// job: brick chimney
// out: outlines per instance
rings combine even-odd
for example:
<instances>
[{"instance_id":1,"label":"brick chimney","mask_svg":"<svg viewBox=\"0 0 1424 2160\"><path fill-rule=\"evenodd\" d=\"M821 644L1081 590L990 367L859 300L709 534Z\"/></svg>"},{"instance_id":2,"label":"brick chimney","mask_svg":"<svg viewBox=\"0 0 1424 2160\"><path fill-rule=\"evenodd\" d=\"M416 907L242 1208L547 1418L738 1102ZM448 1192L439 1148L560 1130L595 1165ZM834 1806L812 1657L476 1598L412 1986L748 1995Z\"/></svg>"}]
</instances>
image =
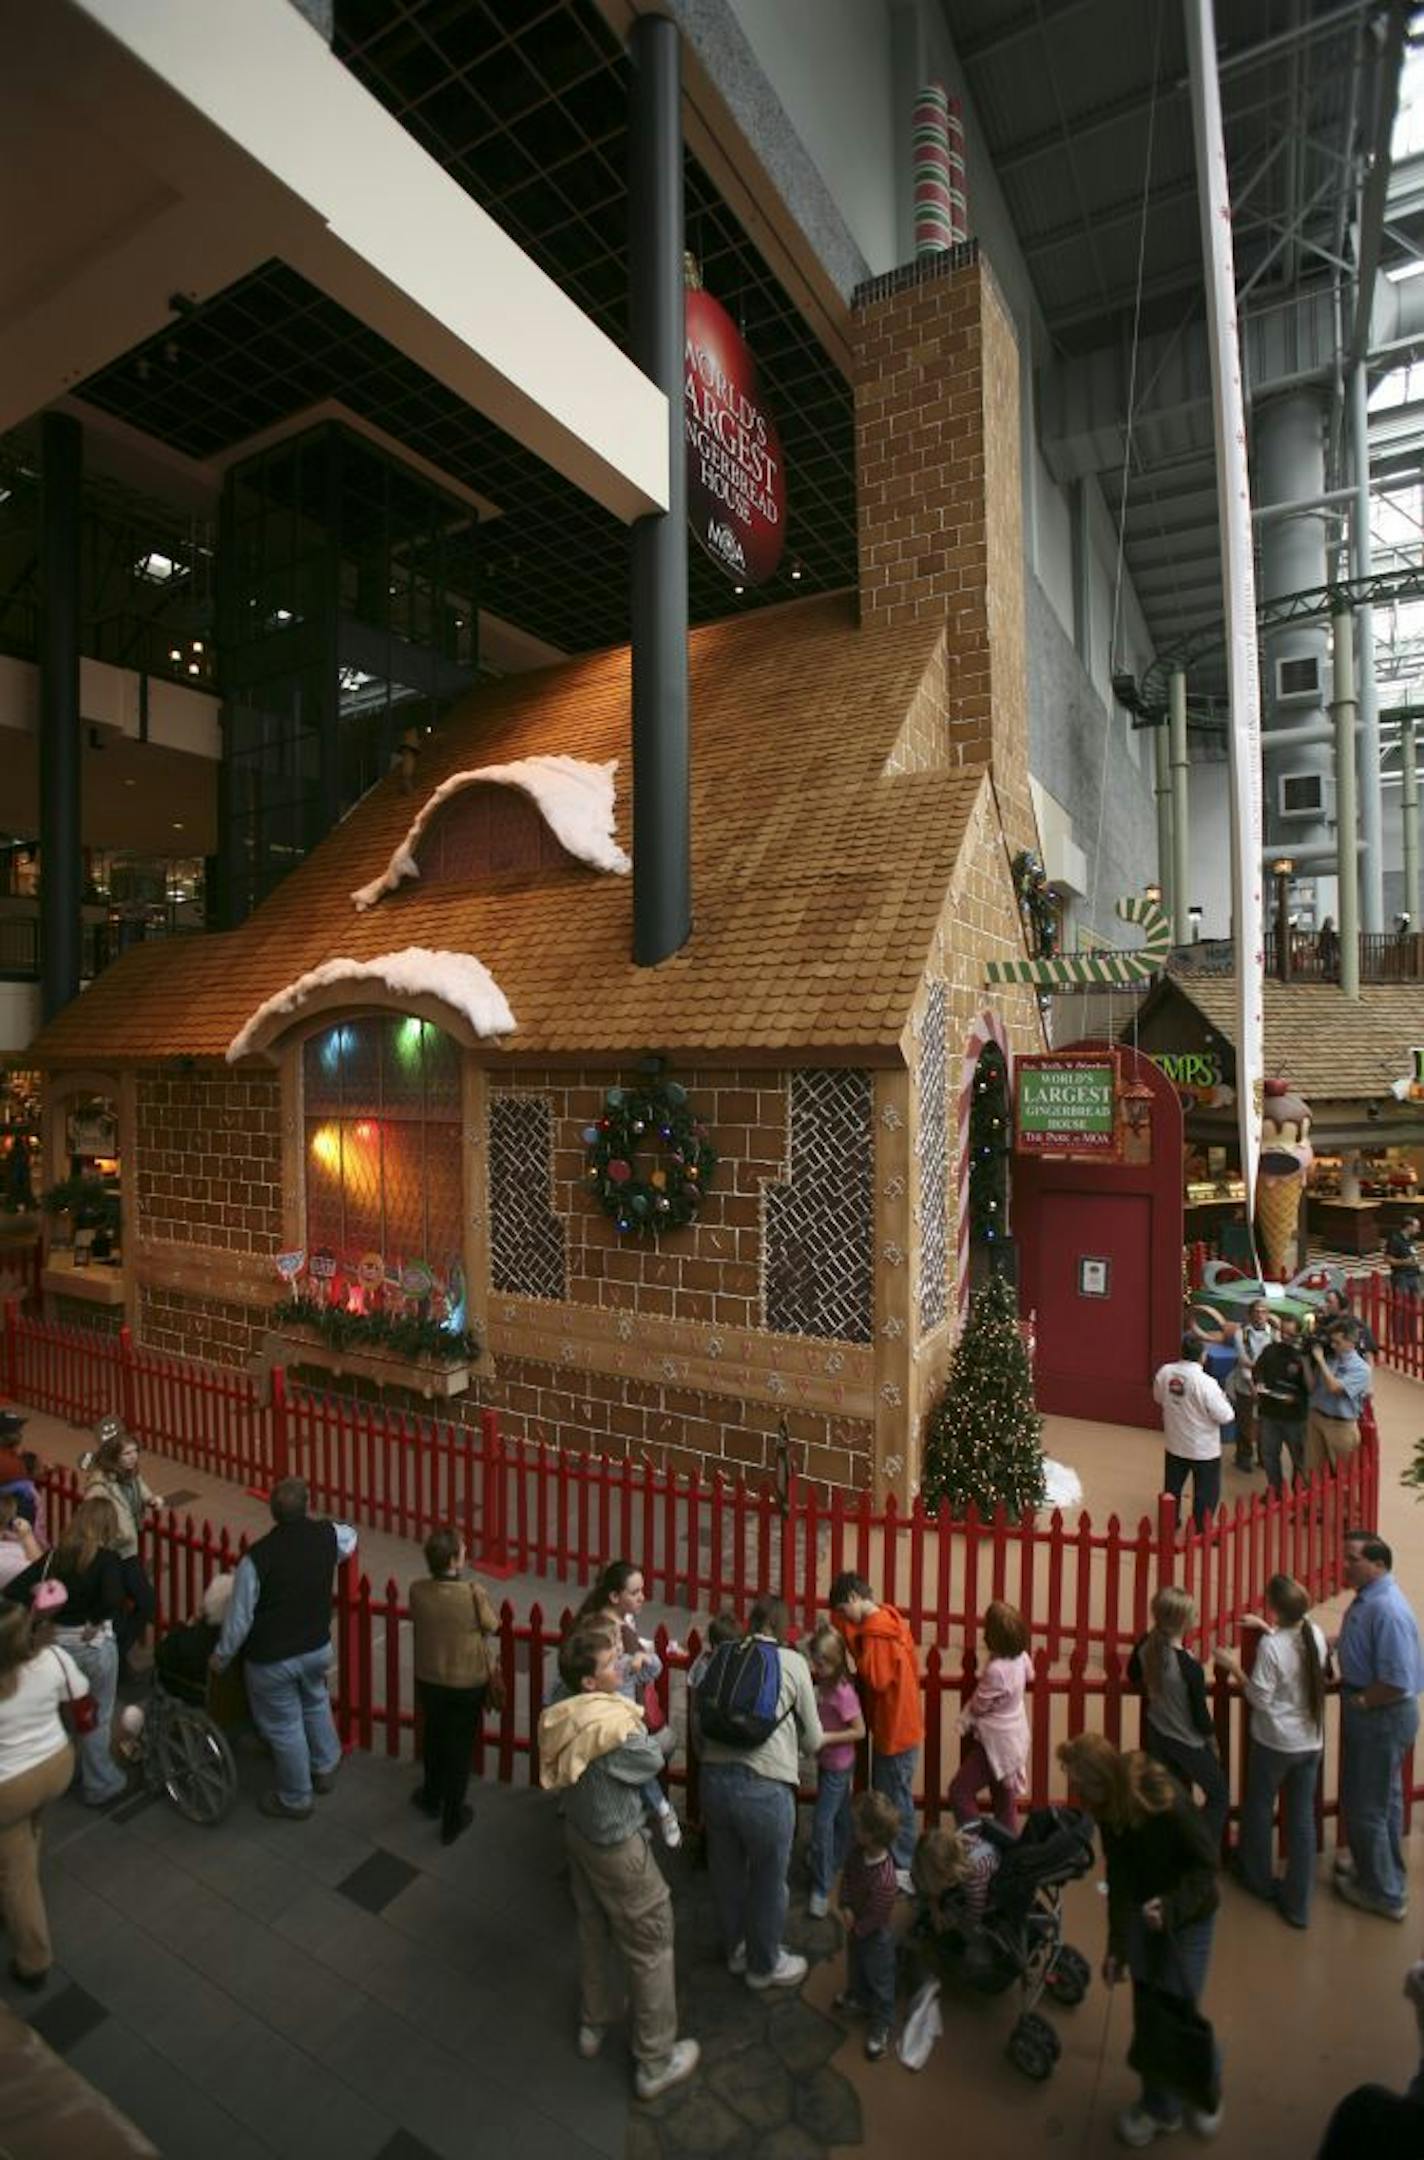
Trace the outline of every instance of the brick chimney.
<instances>
[{"instance_id":1,"label":"brick chimney","mask_svg":"<svg viewBox=\"0 0 1424 2160\"><path fill-rule=\"evenodd\" d=\"M946 765L990 765L1011 848L1038 845L1029 789L1018 345L1012 322L987 265L972 242L907 265L860 288L853 301L856 348L855 400L860 606L867 628L940 620L947 630Z\"/></svg>"}]
</instances>

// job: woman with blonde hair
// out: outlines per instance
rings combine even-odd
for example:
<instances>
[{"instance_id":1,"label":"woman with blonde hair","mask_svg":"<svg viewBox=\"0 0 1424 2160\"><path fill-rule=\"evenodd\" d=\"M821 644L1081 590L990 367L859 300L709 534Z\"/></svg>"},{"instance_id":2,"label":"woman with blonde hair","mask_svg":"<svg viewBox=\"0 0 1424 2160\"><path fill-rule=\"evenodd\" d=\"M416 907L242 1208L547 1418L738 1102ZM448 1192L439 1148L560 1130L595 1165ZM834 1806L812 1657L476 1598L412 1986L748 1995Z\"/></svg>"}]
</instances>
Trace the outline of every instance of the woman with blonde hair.
<instances>
[{"instance_id":1,"label":"woman with blonde hair","mask_svg":"<svg viewBox=\"0 0 1424 2160\"><path fill-rule=\"evenodd\" d=\"M85 1676L95 1699L95 1726L79 1738L77 1746L84 1804L101 1808L121 1798L127 1790L127 1777L113 1759L111 1737L119 1659L115 1630L125 1611L125 1586L118 1551L122 1528L110 1499L97 1492L81 1502L55 1547L16 1578L6 1593L14 1601L32 1606L41 1583L60 1584L65 1594L52 1635Z\"/></svg>"},{"instance_id":2,"label":"woman with blonde hair","mask_svg":"<svg viewBox=\"0 0 1424 2160\"><path fill-rule=\"evenodd\" d=\"M49 1641L46 1630L33 1631L28 1613L16 1604L0 1601L0 1912L11 1949L10 1972L19 1985L36 1991L44 1985L51 1962L51 1945L39 1874L41 1818L45 1805L63 1795L73 1775L74 1755L60 1714L67 1701L77 1701L89 1693L89 1683L67 1652Z\"/></svg>"},{"instance_id":3,"label":"woman with blonde hair","mask_svg":"<svg viewBox=\"0 0 1424 2160\"><path fill-rule=\"evenodd\" d=\"M1229 1806L1228 1789L1216 1750L1214 1731L1203 1666L1184 1646L1183 1638L1196 1621L1196 1607L1189 1593L1174 1585L1163 1585L1152 1599L1152 1628L1135 1644L1128 1663L1128 1680L1141 1691L1144 1703L1143 1745L1149 1754L1172 1771L1189 1792L1194 1785L1202 1791L1204 1816L1214 1846L1220 1845Z\"/></svg>"},{"instance_id":4,"label":"woman with blonde hair","mask_svg":"<svg viewBox=\"0 0 1424 2160\"><path fill-rule=\"evenodd\" d=\"M1200 1815L1169 1771L1142 1750L1124 1754L1099 1734L1080 1734L1057 1750L1073 1793L1095 1818L1102 1838L1108 1885L1108 1946L1102 1970L1108 1988L1129 1974L1134 1983L1134 2054L1142 2040L1143 1989L1175 1997L1194 2009L1204 1986L1219 1895L1215 1853ZM1201 2136L1214 2136L1222 2121L1219 2090L1185 2092L1145 2074L1141 2098L1118 2117L1119 2142L1138 2149L1187 2122Z\"/></svg>"},{"instance_id":5,"label":"woman with blonde hair","mask_svg":"<svg viewBox=\"0 0 1424 2160\"><path fill-rule=\"evenodd\" d=\"M1289 1925L1304 1929L1308 1924L1316 1857L1315 1798L1324 1746L1324 1714L1329 1655L1323 1633L1307 1616L1311 1599L1301 1583L1279 1573L1266 1584L1267 1623L1249 1676L1235 1652L1218 1648L1213 1662L1241 1685L1251 1709L1251 1746L1238 1852L1239 1879L1253 1894L1273 1902ZM1272 1829L1278 1791L1282 1793L1288 1850L1284 1877L1275 1878L1272 1854Z\"/></svg>"}]
</instances>

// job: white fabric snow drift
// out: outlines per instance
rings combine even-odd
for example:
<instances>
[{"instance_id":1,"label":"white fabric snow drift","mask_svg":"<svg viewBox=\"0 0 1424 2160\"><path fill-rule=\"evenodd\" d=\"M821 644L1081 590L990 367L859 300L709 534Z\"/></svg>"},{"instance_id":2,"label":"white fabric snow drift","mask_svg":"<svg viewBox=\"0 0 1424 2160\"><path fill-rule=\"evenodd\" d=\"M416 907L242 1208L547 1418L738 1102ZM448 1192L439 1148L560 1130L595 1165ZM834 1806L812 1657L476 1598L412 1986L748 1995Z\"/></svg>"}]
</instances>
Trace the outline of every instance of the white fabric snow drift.
<instances>
[{"instance_id":1,"label":"white fabric snow drift","mask_svg":"<svg viewBox=\"0 0 1424 2160\"><path fill-rule=\"evenodd\" d=\"M517 1022L502 991L482 962L470 955L412 946L367 960L338 958L322 963L264 1001L252 1014L227 1048L226 1061L233 1062L245 1055L268 1019L293 1012L315 991L333 984L378 983L400 997L428 996L439 1000L466 1019L479 1037L491 1037L513 1032Z\"/></svg>"},{"instance_id":2,"label":"white fabric snow drift","mask_svg":"<svg viewBox=\"0 0 1424 2160\"><path fill-rule=\"evenodd\" d=\"M433 791L393 854L383 874L351 894L357 910L366 910L406 879L420 875L414 853L421 835L440 807L454 795L475 784L509 785L529 794L562 847L596 869L626 875L631 869L631 860L614 839L616 758L603 764L563 755L544 755L455 774Z\"/></svg>"}]
</instances>

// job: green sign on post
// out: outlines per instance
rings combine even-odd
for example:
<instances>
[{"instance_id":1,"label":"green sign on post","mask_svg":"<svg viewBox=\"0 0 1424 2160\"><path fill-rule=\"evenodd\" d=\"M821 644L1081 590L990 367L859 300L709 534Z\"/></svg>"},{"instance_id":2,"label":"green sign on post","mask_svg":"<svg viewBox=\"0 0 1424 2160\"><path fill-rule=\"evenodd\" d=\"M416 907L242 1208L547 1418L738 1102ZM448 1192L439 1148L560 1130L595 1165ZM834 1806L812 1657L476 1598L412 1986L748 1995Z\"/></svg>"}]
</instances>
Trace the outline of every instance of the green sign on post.
<instances>
[{"instance_id":1,"label":"green sign on post","mask_svg":"<svg viewBox=\"0 0 1424 2160\"><path fill-rule=\"evenodd\" d=\"M1120 1145L1116 1104L1116 1062L1109 1054L1067 1054L1019 1059L1016 1064L1017 1096L1016 1145L1019 1151L1117 1156Z\"/></svg>"}]
</instances>

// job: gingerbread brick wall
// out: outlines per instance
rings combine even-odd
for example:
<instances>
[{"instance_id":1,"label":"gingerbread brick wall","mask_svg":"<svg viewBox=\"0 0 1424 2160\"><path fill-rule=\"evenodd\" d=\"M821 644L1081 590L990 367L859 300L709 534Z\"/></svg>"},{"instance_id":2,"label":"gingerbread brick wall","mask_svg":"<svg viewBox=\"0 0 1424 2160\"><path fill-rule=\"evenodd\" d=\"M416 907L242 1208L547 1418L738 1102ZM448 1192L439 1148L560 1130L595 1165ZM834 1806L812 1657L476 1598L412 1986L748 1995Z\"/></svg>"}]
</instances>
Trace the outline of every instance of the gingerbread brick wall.
<instances>
[{"instance_id":1,"label":"gingerbread brick wall","mask_svg":"<svg viewBox=\"0 0 1424 2160\"><path fill-rule=\"evenodd\" d=\"M1018 356L1012 325L988 271L971 245L875 281L857 296L855 397L859 570L862 619L869 627L943 619L948 636L950 720L947 761L953 766L991 764L1012 846L1034 845L1034 822L1029 792L1023 577Z\"/></svg>"},{"instance_id":2,"label":"gingerbread brick wall","mask_svg":"<svg viewBox=\"0 0 1424 2160\"><path fill-rule=\"evenodd\" d=\"M138 1339L148 1349L217 1365L246 1367L256 1358L270 1323L270 1315L251 1307L214 1298L188 1296L176 1291L140 1285Z\"/></svg>"},{"instance_id":3,"label":"gingerbread brick wall","mask_svg":"<svg viewBox=\"0 0 1424 2160\"><path fill-rule=\"evenodd\" d=\"M484 1380L453 1409L471 1423L482 1405L496 1408L505 1436L582 1452L601 1453L680 1473L759 1475L773 1470L778 1420L784 1413L797 1472L824 1487L868 1488L871 1482L873 1434L870 1422L797 1409L781 1412L769 1404L673 1386L653 1379L575 1371L530 1360L500 1359L497 1376Z\"/></svg>"},{"instance_id":4,"label":"gingerbread brick wall","mask_svg":"<svg viewBox=\"0 0 1424 2160\"><path fill-rule=\"evenodd\" d=\"M760 1326L760 1197L763 1184L786 1175L787 1076L769 1071L677 1071L721 1158L697 1222L660 1241L621 1235L587 1191L583 1130L600 1116L608 1087L636 1087L636 1070L571 1073L555 1069L522 1071L508 1079L491 1075L491 1094L523 1093L547 1099L552 1110L552 1211L565 1225L568 1298L576 1304L738 1328ZM641 1169L657 1165L655 1138Z\"/></svg>"},{"instance_id":5,"label":"gingerbread brick wall","mask_svg":"<svg viewBox=\"0 0 1424 2160\"><path fill-rule=\"evenodd\" d=\"M134 1174L139 1226L144 1238L219 1248L242 1254L276 1253L282 1242L281 1115L278 1075L246 1073L239 1077L221 1070L200 1070L190 1074L137 1077Z\"/></svg>"}]
</instances>

